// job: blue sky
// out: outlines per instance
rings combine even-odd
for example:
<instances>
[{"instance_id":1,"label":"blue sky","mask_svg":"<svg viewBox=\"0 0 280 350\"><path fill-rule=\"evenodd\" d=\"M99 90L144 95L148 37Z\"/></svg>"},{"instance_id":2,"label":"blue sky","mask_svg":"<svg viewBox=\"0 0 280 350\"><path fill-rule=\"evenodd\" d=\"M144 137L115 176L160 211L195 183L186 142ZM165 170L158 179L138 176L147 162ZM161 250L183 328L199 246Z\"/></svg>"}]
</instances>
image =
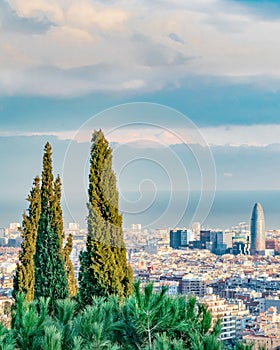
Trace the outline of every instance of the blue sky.
<instances>
[{"instance_id":1,"label":"blue sky","mask_svg":"<svg viewBox=\"0 0 280 350\"><path fill-rule=\"evenodd\" d=\"M66 3L61 0L0 0L0 159L3 166L0 176L0 193L3 199L12 198L21 200L19 207L24 207L24 199L29 190L32 177L41 172L41 159L44 143L50 139L54 145L55 171L62 173L67 147L76 143L77 152L86 157L92 127L103 127L107 130L126 123L127 128L116 133L108 135L108 139L118 145L129 143L123 154L137 154L135 150L140 144L155 161L163 156L154 150L160 146L174 148L173 144L177 144L175 153L182 154L184 148L174 136L184 133L185 140L188 144L188 118L194 123L213 153L217 175L217 190L265 190L280 189L279 172L280 146L280 1L187 0L141 1L127 0L109 1L85 0ZM165 132L148 127L149 116L142 116L137 110L127 113L101 112L118 104L142 102L162 104L175 109L186 116L186 122L175 113L154 115L151 120L159 125ZM162 183L158 185L162 190L168 185L158 170L147 163L142 165L143 175L149 172L151 177L162 178ZM137 163L131 169L120 182L121 190L130 190L136 185L130 173L133 169L137 172ZM91 117L100 112L100 118L91 123ZM183 159L186 169L191 161L187 156ZM71 143L71 139L81 128L77 139ZM116 162L116 169L122 156L119 152ZM193 190L200 186L193 180ZM142 126L131 124L136 120L134 116ZM176 180L177 190L182 185ZM83 168L83 186L86 181Z\"/></svg>"},{"instance_id":2,"label":"blue sky","mask_svg":"<svg viewBox=\"0 0 280 350\"><path fill-rule=\"evenodd\" d=\"M111 94L97 93L65 98L60 98L36 96L7 96L0 98L0 111L2 118L0 131L38 131L69 130L77 128L93 115L105 109L122 103L133 102L148 102L164 104L178 110L190 118L199 126L240 125L267 124L278 124L280 119L279 113L280 109L280 91L269 91L269 89L262 89L252 84L235 84L225 80L211 78L196 78L192 77L190 81L183 82L179 88L168 88L158 91L149 93L119 94Z\"/></svg>"}]
</instances>

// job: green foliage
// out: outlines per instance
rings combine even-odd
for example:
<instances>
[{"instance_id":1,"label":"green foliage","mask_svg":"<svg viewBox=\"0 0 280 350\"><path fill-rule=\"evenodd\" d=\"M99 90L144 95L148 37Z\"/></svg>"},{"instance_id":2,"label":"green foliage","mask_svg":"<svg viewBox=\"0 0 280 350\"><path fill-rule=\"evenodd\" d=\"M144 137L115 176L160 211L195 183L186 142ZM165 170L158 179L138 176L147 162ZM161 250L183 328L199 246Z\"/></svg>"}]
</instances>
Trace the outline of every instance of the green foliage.
<instances>
[{"instance_id":1,"label":"green foliage","mask_svg":"<svg viewBox=\"0 0 280 350\"><path fill-rule=\"evenodd\" d=\"M50 299L40 299L28 303L22 293L17 296L17 307L14 311L12 327L10 331L0 325L0 349L10 350L14 349L23 350L93 350L140 350L218 350L222 349L222 343L218 339L220 332L220 323L216 323L211 331L209 324L209 312L192 298L187 299L183 296L173 297L167 296L165 287L160 293L153 293L153 285L147 285L141 293L139 281L135 286L133 295L123 298L115 296L99 297L93 297L92 303L81 310L78 309L76 302L66 299L57 301L55 316L50 310L49 305ZM240 350L244 348L235 348Z\"/></svg>"},{"instance_id":2,"label":"green foliage","mask_svg":"<svg viewBox=\"0 0 280 350\"><path fill-rule=\"evenodd\" d=\"M57 329L60 332L63 349L69 347L70 349L70 345L74 345L73 334L72 327L73 329L73 320L76 310L76 303L73 301L68 300L70 299L67 299L63 300L59 300L57 303L57 313L55 321L55 325Z\"/></svg>"},{"instance_id":3,"label":"green foliage","mask_svg":"<svg viewBox=\"0 0 280 350\"><path fill-rule=\"evenodd\" d=\"M88 222L88 234L87 238L86 251L82 252L80 258L81 265L79 277L80 286L79 295L79 299L82 305L91 305L93 296L101 296L118 295L122 297L129 295L132 291L132 284L133 276L131 268L127 265L126 254L126 250L123 238L122 227L122 219L118 209L118 193L116 187L116 178L112 168L112 151L101 130L93 132L90 163L89 186L88 192L89 196L88 211L89 209Z\"/></svg>"},{"instance_id":4,"label":"green foliage","mask_svg":"<svg viewBox=\"0 0 280 350\"><path fill-rule=\"evenodd\" d=\"M52 157L51 146L47 142L45 149L43 160L42 182L41 191L41 210L37 235L36 246L36 251L34 256L35 270L35 274L34 295L37 299L41 297L50 298L50 308L54 312L56 305L56 300L63 299L68 296L67 278L66 275L62 250L62 214L60 206L60 182L59 177L54 185L52 170Z\"/></svg>"},{"instance_id":5,"label":"green foliage","mask_svg":"<svg viewBox=\"0 0 280 350\"><path fill-rule=\"evenodd\" d=\"M72 251L73 245L73 238L71 234L67 237L67 241L63 249L64 263L66 273L67 277L68 294L70 298L75 297L77 294L78 290L77 281L74 274L74 267L70 257Z\"/></svg>"},{"instance_id":6,"label":"green foliage","mask_svg":"<svg viewBox=\"0 0 280 350\"><path fill-rule=\"evenodd\" d=\"M63 249L63 241L64 237L63 228L63 218L61 206L61 181L59 175L54 182L52 171L52 159L51 146L47 142L44 153L43 160L42 185L40 189L40 181L39 176L35 178L33 187L27 199L29 203L28 215L23 214L22 247L22 251L19 257L19 262L14 279L14 285L13 296L16 300L17 293L24 293L28 302L41 296L51 298L50 307L54 307L56 298L64 298L68 295L73 298L77 293L77 282L74 275L74 268L70 258L72 247L72 237L69 237L65 246Z\"/></svg>"},{"instance_id":7,"label":"green foliage","mask_svg":"<svg viewBox=\"0 0 280 350\"><path fill-rule=\"evenodd\" d=\"M40 299L39 301L29 303L25 301L25 296L22 294L18 294L17 299L17 307L14 312L13 319L13 328L12 330L14 338L16 341L17 348L23 350L34 350L38 349L38 345L40 342L40 338L44 333L44 328L47 321L48 323L48 304L49 300Z\"/></svg>"},{"instance_id":8,"label":"green foliage","mask_svg":"<svg viewBox=\"0 0 280 350\"><path fill-rule=\"evenodd\" d=\"M253 343L239 342L235 345L234 350L252 350L254 346L254 344Z\"/></svg>"},{"instance_id":9,"label":"green foliage","mask_svg":"<svg viewBox=\"0 0 280 350\"><path fill-rule=\"evenodd\" d=\"M118 305L116 299L112 299L106 300L103 298L93 298L93 306L87 306L83 312L75 319L73 327L75 334L83 340L82 344L85 349L117 349L120 347L116 344L113 344L111 340L114 338L114 330L116 322L115 316Z\"/></svg>"},{"instance_id":10,"label":"green foliage","mask_svg":"<svg viewBox=\"0 0 280 350\"><path fill-rule=\"evenodd\" d=\"M52 204L53 210L52 221L52 225L56 232L59 238L59 247L61 251L64 237L63 226L63 217L61 205L61 188L62 184L59 175L58 175L53 185L53 197Z\"/></svg>"},{"instance_id":11,"label":"green foliage","mask_svg":"<svg viewBox=\"0 0 280 350\"><path fill-rule=\"evenodd\" d=\"M62 257L59 250L59 242L58 237L51 226L50 216L48 214L42 213L40 218L35 257L35 298L45 297L46 298L50 297L50 306L53 311L55 307L56 300L62 299L68 297L67 282Z\"/></svg>"},{"instance_id":12,"label":"green foliage","mask_svg":"<svg viewBox=\"0 0 280 350\"><path fill-rule=\"evenodd\" d=\"M153 293L153 284L146 285L142 294L140 290L140 282L135 284L135 293L125 301L121 308L122 317L118 325L118 338L121 344L126 344L125 349L152 349L156 347L164 349L164 343L162 339L168 334L168 344L172 344L174 349L179 349L183 347L187 349L209 349L208 344L212 342L214 350L219 349L220 343L217 339L220 333L220 325L215 326L213 332L210 331L211 321L211 316L204 306L197 304L195 298L186 299L183 297L178 297L174 298L166 296L166 288L162 288L161 293Z\"/></svg>"},{"instance_id":13,"label":"green foliage","mask_svg":"<svg viewBox=\"0 0 280 350\"><path fill-rule=\"evenodd\" d=\"M76 279L74 275L74 269L73 264L70 258L71 253L73 248L72 235L68 236L66 244L63 249L64 232L63 229L63 217L61 205L61 188L62 184L59 175L54 182L54 195L53 206L54 210L53 221L53 226L59 238L59 248L63 257L65 270L67 279L68 296L72 297L76 296L78 287L77 288L77 283Z\"/></svg>"},{"instance_id":14,"label":"green foliage","mask_svg":"<svg viewBox=\"0 0 280 350\"><path fill-rule=\"evenodd\" d=\"M252 350L254 347L254 343L239 342L235 345L234 350ZM266 350L266 346L264 345L259 345L258 348L258 350Z\"/></svg>"},{"instance_id":15,"label":"green foliage","mask_svg":"<svg viewBox=\"0 0 280 350\"><path fill-rule=\"evenodd\" d=\"M184 344L182 340L172 340L165 334L167 333L162 333L164 334L158 335L156 336L154 341L153 344L152 348L147 347L149 348L146 349L159 350L183 350L185 349Z\"/></svg>"},{"instance_id":16,"label":"green foliage","mask_svg":"<svg viewBox=\"0 0 280 350\"><path fill-rule=\"evenodd\" d=\"M36 177L34 181L34 185L27 199L29 201L29 205L28 214L23 213L22 236L22 248L21 252L19 256L19 261L14 278L14 283L13 296L16 300L17 293L25 293L27 301L32 301L34 297L34 257L36 246L36 240L41 208L40 183L39 177Z\"/></svg>"},{"instance_id":17,"label":"green foliage","mask_svg":"<svg viewBox=\"0 0 280 350\"><path fill-rule=\"evenodd\" d=\"M42 350L60 350L62 349L61 344L62 335L60 331L58 331L56 327L54 325L50 325L52 326L45 327L44 331L44 335L41 344Z\"/></svg>"},{"instance_id":18,"label":"green foliage","mask_svg":"<svg viewBox=\"0 0 280 350\"><path fill-rule=\"evenodd\" d=\"M15 343L12 336L12 333L8 330L0 323L0 350L14 350L15 348Z\"/></svg>"}]
</instances>

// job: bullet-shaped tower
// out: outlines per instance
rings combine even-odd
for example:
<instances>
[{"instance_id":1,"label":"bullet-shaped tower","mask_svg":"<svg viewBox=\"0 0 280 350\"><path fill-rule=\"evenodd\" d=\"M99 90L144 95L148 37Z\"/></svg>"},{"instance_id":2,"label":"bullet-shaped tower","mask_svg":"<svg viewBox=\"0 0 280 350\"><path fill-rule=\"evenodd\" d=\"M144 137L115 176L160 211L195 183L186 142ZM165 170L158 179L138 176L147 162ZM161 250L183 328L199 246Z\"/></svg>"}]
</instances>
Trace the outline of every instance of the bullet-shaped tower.
<instances>
[{"instance_id":1,"label":"bullet-shaped tower","mask_svg":"<svg viewBox=\"0 0 280 350\"><path fill-rule=\"evenodd\" d=\"M260 203L256 203L254 206L251 219L251 255L264 255L265 251L265 225L264 214L263 209Z\"/></svg>"}]
</instances>

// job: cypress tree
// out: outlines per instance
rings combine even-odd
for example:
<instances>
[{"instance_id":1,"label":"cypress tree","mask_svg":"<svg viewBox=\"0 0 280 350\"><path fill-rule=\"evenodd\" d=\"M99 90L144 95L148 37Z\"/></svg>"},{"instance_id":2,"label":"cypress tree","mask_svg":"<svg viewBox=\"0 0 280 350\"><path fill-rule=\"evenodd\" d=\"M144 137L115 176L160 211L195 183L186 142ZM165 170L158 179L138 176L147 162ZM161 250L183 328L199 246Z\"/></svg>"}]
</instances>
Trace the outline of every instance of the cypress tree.
<instances>
[{"instance_id":1,"label":"cypress tree","mask_svg":"<svg viewBox=\"0 0 280 350\"><path fill-rule=\"evenodd\" d=\"M52 169L52 154L51 145L47 143L44 150L43 163L41 194L41 211L38 228L36 246L36 252L34 257L35 269L35 283L34 294L35 298L44 297L49 297L51 310L55 309L56 300L66 298L68 294L66 273L65 273L63 256L61 246L61 235L60 231L61 223L57 221L59 216L57 213L57 199L55 193Z\"/></svg>"},{"instance_id":2,"label":"cypress tree","mask_svg":"<svg viewBox=\"0 0 280 350\"><path fill-rule=\"evenodd\" d=\"M71 298L77 295L78 290L77 281L74 274L74 267L70 257L72 251L73 245L73 238L71 234L67 237L67 240L63 250L64 261L66 274L67 276L68 294L70 298Z\"/></svg>"},{"instance_id":3,"label":"cypress tree","mask_svg":"<svg viewBox=\"0 0 280 350\"><path fill-rule=\"evenodd\" d=\"M54 183L54 188L53 186L54 193L53 208L54 210L53 221L52 225L56 231L58 235L59 240L60 250L62 250L63 240L64 240L63 221L63 217L61 205L61 187L62 185L59 174Z\"/></svg>"},{"instance_id":4,"label":"cypress tree","mask_svg":"<svg viewBox=\"0 0 280 350\"><path fill-rule=\"evenodd\" d=\"M34 256L36 248L36 240L39 220L40 216L41 208L40 183L39 177L36 177L34 180L33 186L27 199L29 203L28 214L24 213L23 215L22 234L22 239L21 252L19 256L19 261L14 278L14 283L13 296L16 300L17 293L24 293L27 301L32 301L34 297Z\"/></svg>"},{"instance_id":5,"label":"cypress tree","mask_svg":"<svg viewBox=\"0 0 280 350\"><path fill-rule=\"evenodd\" d=\"M70 258L73 246L73 242L72 235L68 236L67 241L63 249L64 237L65 239L63 228L63 217L61 205L61 188L62 184L59 176L58 175L54 183L54 209L53 226L57 233L59 238L59 243L62 256L64 260L64 264L67 280L68 293L69 297L74 297L77 293L77 283L76 279L74 275L74 269L73 264Z\"/></svg>"},{"instance_id":6,"label":"cypress tree","mask_svg":"<svg viewBox=\"0 0 280 350\"><path fill-rule=\"evenodd\" d=\"M116 177L112 169L112 151L101 130L93 132L90 160L89 189L88 192L89 197L88 208L89 212L88 217L88 231L86 249L80 256L80 270L79 277L80 287L79 292L80 300L83 305L90 304L94 295L101 296L118 295L121 297L128 295L132 292L133 274L130 266L128 266L126 258L126 250L123 238L122 225L122 217L119 213L118 206L118 194L116 186Z\"/></svg>"}]
</instances>

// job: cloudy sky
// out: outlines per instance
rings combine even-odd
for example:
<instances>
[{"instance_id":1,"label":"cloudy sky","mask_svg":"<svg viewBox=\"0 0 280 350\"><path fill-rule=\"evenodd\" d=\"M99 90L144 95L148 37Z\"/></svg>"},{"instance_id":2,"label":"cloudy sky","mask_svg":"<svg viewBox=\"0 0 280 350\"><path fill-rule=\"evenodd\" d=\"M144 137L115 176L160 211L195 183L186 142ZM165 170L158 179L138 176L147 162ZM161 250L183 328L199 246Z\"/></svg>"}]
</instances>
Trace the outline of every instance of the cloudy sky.
<instances>
[{"instance_id":1,"label":"cloudy sky","mask_svg":"<svg viewBox=\"0 0 280 350\"><path fill-rule=\"evenodd\" d=\"M85 193L87 167L86 163L92 129L102 127L115 148L115 167L122 191L131 191L143 184L162 190L170 189L170 182L176 190L194 189L243 190L280 190L280 6L279 1L251 0L163 0L159 1L109 0L105 1L83 0L79 1L51 0L0 0L0 138L1 160L0 187L1 201L18 200L18 206L24 207L24 198L28 192L34 175L40 173L42 150L45 142L50 139L54 148L55 171L64 174L67 166L77 178L82 175L81 183L73 178L66 178L68 189L73 195L79 193L79 185ZM138 176L132 176L136 168ZM75 162L82 159L79 167ZM182 172L174 172L181 167Z\"/></svg>"}]
</instances>

